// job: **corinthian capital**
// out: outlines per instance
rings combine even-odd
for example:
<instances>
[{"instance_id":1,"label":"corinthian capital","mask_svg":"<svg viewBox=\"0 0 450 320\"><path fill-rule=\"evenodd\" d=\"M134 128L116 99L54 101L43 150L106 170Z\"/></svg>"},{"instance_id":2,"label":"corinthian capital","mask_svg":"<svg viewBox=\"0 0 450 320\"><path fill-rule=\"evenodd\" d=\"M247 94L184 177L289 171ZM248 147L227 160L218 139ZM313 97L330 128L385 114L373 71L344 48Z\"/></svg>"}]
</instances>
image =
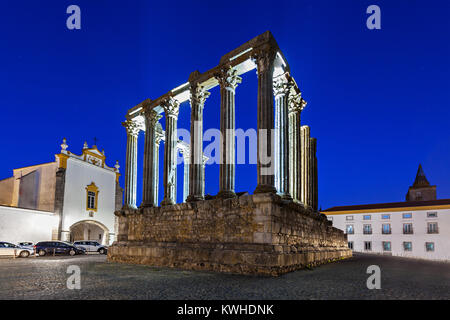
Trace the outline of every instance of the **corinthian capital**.
<instances>
[{"instance_id":1,"label":"corinthian capital","mask_svg":"<svg viewBox=\"0 0 450 320\"><path fill-rule=\"evenodd\" d=\"M289 94L290 89L292 85L292 84L284 80L281 79L274 82L273 87L274 95L275 97L279 95L285 95Z\"/></svg>"},{"instance_id":2,"label":"corinthian capital","mask_svg":"<svg viewBox=\"0 0 450 320\"><path fill-rule=\"evenodd\" d=\"M158 122L162 117L161 115L151 108L146 108L144 111L144 115L146 119L146 124L150 125L151 127L155 127Z\"/></svg>"},{"instance_id":3,"label":"corinthian capital","mask_svg":"<svg viewBox=\"0 0 450 320\"><path fill-rule=\"evenodd\" d=\"M131 135L137 137L140 131L140 127L138 123L134 121L130 120L127 120L121 124L126 128L128 136L129 135Z\"/></svg>"},{"instance_id":4,"label":"corinthian capital","mask_svg":"<svg viewBox=\"0 0 450 320\"><path fill-rule=\"evenodd\" d=\"M178 118L180 102L172 97L168 97L161 104L165 111L166 115L166 116L171 117Z\"/></svg>"},{"instance_id":5,"label":"corinthian capital","mask_svg":"<svg viewBox=\"0 0 450 320\"><path fill-rule=\"evenodd\" d=\"M204 87L199 85L198 83L195 83L191 85L190 96L191 106L196 105L203 106L206 100L210 95L210 92L206 91Z\"/></svg>"},{"instance_id":6,"label":"corinthian capital","mask_svg":"<svg viewBox=\"0 0 450 320\"><path fill-rule=\"evenodd\" d=\"M253 62L256 64L258 74L260 74L268 72L273 72L274 64L277 52L274 48L270 48L268 49L264 49L256 50L252 57Z\"/></svg>"},{"instance_id":7,"label":"corinthian capital","mask_svg":"<svg viewBox=\"0 0 450 320\"><path fill-rule=\"evenodd\" d=\"M288 112L291 113L297 112L299 113L303 110L304 106L302 108L302 102L303 100L301 96L301 93L294 93L296 94L291 94L288 99Z\"/></svg>"},{"instance_id":8,"label":"corinthian capital","mask_svg":"<svg viewBox=\"0 0 450 320\"><path fill-rule=\"evenodd\" d=\"M221 88L223 88L230 89L234 91L236 89L237 85L241 83L242 82L242 78L241 77L237 75L237 70L233 68L230 67L226 67L222 69L220 73L214 75L216 79L217 79L219 83Z\"/></svg>"}]
</instances>

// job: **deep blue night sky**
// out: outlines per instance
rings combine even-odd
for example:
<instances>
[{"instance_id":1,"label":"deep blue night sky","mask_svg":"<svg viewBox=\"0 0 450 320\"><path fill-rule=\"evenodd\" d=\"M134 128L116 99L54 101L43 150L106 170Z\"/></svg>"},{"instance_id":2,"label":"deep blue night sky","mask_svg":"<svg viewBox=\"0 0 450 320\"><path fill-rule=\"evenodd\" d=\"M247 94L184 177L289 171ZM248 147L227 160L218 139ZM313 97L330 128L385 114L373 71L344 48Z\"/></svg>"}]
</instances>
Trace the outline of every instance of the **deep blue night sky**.
<instances>
[{"instance_id":1,"label":"deep blue night sky","mask_svg":"<svg viewBox=\"0 0 450 320\"><path fill-rule=\"evenodd\" d=\"M191 72L197 69L203 72L217 65L221 56L268 29L272 32L285 56L308 104L302 115L302 122L311 126L311 135L318 138L319 184L319 203L322 208L339 205L402 201L415 176L418 164L422 164L429 181L437 186L438 198L450 198L450 18L450 1L421 1L407 0L385 1L346 0L336 1L168 1L110 1L103 0L17 1L8 0L0 2L1 62L0 93L1 119L0 134L1 138L0 179L11 177L13 168L53 161L63 137L68 138L69 150L79 154L85 139L92 146L94 137L98 137L98 148L104 149L111 167L117 158L125 170L126 133L121 125L127 110L147 98L153 99L186 82ZM237 128L256 128L256 73L252 71L244 76L244 82L236 89ZM256 185L256 165L242 165L237 167L236 190L253 192ZM219 128L219 89L215 88L205 107L205 128ZM66 28L66 8L72 4L80 5L82 12L82 30L72 32ZM382 30L366 29L366 9L371 3L381 6ZM206 192L213 195L218 191L218 164L206 168ZM190 105L183 103L178 127L189 128ZM141 136L139 165L142 170L143 137ZM178 201L183 193L179 180ZM138 204L141 196L139 187Z\"/></svg>"}]
</instances>

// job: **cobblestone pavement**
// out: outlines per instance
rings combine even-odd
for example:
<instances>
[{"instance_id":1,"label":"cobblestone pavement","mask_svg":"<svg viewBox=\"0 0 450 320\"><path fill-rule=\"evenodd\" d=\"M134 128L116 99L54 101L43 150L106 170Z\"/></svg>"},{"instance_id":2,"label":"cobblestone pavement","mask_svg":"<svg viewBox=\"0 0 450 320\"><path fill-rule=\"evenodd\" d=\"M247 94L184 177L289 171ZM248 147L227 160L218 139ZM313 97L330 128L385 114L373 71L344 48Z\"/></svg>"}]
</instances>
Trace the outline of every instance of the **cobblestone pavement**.
<instances>
[{"instance_id":1,"label":"cobblestone pavement","mask_svg":"<svg viewBox=\"0 0 450 320\"><path fill-rule=\"evenodd\" d=\"M120 264L107 262L105 256L91 255L71 257L43 257L23 259L0 259L0 299L161 299L324 299L450 299L450 263L436 262L372 255L357 255L350 259L318 267L312 270L302 270L274 278L211 273L205 272L186 271L137 265ZM368 265L378 265L381 269L381 290L368 290L365 282L369 276L366 272ZM68 265L78 265L81 269L81 290L68 290L66 284L68 275L67 270Z\"/></svg>"}]
</instances>

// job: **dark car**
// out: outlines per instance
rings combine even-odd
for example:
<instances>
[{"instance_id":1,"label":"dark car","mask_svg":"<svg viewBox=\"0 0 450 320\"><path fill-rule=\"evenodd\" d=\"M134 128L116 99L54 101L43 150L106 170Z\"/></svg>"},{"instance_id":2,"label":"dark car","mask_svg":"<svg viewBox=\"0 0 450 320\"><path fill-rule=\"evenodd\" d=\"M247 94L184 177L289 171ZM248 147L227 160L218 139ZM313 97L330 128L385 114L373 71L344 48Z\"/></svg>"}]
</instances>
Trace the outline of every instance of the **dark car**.
<instances>
[{"instance_id":1,"label":"dark car","mask_svg":"<svg viewBox=\"0 0 450 320\"><path fill-rule=\"evenodd\" d=\"M59 241L45 241L43 242L38 242L34 247L36 252L39 256L52 255L56 255L67 254L73 256L77 254L85 254L86 252L84 249L75 247L75 246L67 242Z\"/></svg>"}]
</instances>

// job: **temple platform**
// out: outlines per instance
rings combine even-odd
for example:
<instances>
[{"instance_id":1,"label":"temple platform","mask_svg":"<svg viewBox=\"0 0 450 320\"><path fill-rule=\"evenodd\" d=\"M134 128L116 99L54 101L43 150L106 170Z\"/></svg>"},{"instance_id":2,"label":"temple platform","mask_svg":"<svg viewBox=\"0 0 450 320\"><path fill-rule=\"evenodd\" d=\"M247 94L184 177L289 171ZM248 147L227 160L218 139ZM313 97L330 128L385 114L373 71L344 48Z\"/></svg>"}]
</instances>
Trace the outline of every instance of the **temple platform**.
<instances>
[{"instance_id":1,"label":"temple platform","mask_svg":"<svg viewBox=\"0 0 450 320\"><path fill-rule=\"evenodd\" d=\"M215 199L157 207L122 210L115 212L119 219L119 231L118 240L108 249L108 261L119 262L194 270L212 271L245 274L274 276L300 269L351 257L352 253L347 244L347 237L342 231L332 227L326 217L296 202L282 200L277 194L260 194L250 195L246 194L239 197L228 199Z\"/></svg>"}]
</instances>

